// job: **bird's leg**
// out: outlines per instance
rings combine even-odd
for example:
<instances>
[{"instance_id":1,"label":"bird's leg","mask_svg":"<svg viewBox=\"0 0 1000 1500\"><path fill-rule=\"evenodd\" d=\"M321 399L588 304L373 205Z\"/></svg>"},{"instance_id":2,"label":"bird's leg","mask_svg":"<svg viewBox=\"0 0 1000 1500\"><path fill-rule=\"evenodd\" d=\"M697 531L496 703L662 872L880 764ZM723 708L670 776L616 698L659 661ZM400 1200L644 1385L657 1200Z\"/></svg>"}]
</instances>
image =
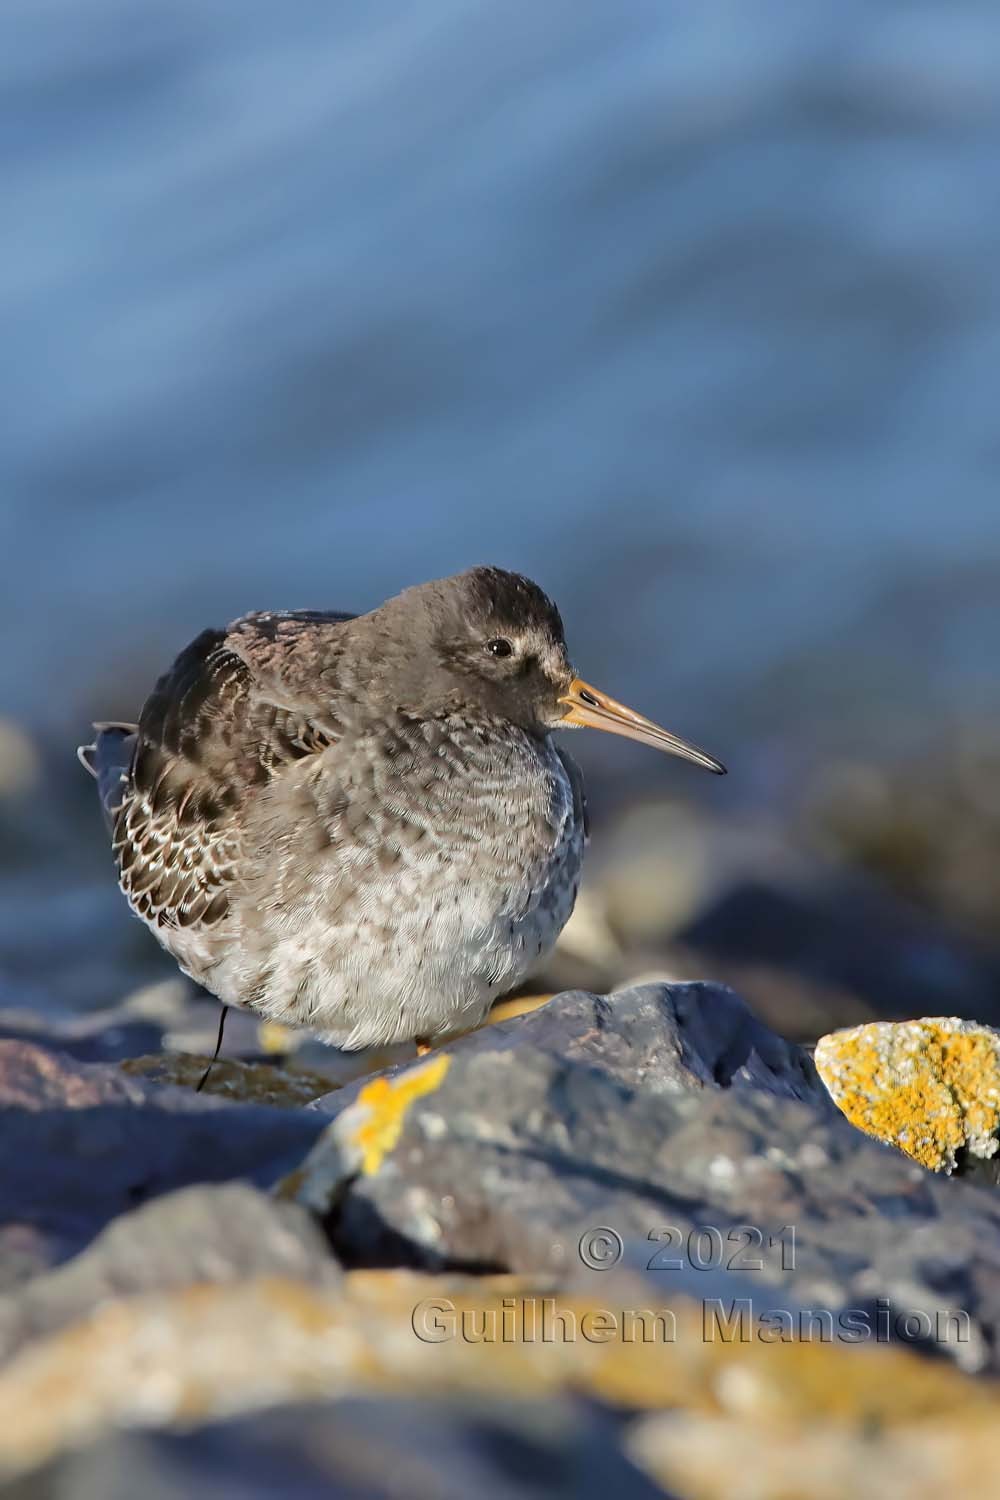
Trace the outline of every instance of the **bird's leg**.
<instances>
[{"instance_id":1,"label":"bird's leg","mask_svg":"<svg viewBox=\"0 0 1000 1500\"><path fill-rule=\"evenodd\" d=\"M219 1054L223 1036L225 1022L229 1007L225 1003L222 1007L215 1049L211 1060L196 1087L195 1092L200 1092L206 1083Z\"/></svg>"}]
</instances>

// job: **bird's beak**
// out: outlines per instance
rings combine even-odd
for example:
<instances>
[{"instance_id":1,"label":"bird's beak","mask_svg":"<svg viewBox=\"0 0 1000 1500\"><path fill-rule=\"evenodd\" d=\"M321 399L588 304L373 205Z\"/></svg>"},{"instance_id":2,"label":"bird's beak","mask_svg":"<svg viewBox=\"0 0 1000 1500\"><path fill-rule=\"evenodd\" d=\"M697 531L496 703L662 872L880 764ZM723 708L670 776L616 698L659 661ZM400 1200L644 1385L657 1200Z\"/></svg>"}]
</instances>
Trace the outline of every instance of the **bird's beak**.
<instances>
[{"instance_id":1,"label":"bird's beak","mask_svg":"<svg viewBox=\"0 0 1000 1500\"><path fill-rule=\"evenodd\" d=\"M573 678L567 691L559 700L567 709L560 723L567 726L593 727L630 738L691 762L719 775L726 775L726 769L718 760L596 689L581 679Z\"/></svg>"}]
</instances>

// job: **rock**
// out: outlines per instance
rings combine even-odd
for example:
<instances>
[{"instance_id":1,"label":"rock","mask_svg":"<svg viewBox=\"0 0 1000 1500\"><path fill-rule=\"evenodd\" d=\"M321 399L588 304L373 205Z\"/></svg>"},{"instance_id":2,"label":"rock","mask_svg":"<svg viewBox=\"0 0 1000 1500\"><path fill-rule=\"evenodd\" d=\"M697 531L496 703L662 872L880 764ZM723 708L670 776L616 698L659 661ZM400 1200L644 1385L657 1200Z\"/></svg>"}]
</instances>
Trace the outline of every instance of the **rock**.
<instances>
[{"instance_id":1,"label":"rock","mask_svg":"<svg viewBox=\"0 0 1000 1500\"><path fill-rule=\"evenodd\" d=\"M158 1050L174 1054L213 1055L217 1041L221 1012L219 1002L204 992L193 992L183 1010L173 1018ZM262 1034L265 1025L254 1013L231 1006L226 1015L224 1041L220 1055L228 1060L258 1061L267 1056L275 1055L266 1045Z\"/></svg>"},{"instance_id":2,"label":"rock","mask_svg":"<svg viewBox=\"0 0 1000 1500\"><path fill-rule=\"evenodd\" d=\"M114 1061L154 1050L162 1044L163 1028L154 1021L137 1017L122 1007L82 1014L70 1011L62 1014L45 1014L37 1010L8 1007L0 1011L0 1039L28 1041L57 1050L79 1061Z\"/></svg>"},{"instance_id":3,"label":"rock","mask_svg":"<svg viewBox=\"0 0 1000 1500\"><path fill-rule=\"evenodd\" d=\"M1000 1025L1000 961L994 952L957 939L922 912L911 910L865 880L826 877L788 889L748 880L734 887L678 935L677 944L701 955L701 972L723 965L727 974L763 966L792 973L825 988L830 1006L823 1024L808 1038L872 1016L893 1019L942 1011ZM793 1010L781 1019L781 1030L790 1032L796 1024ZM857 999L863 1000L867 1016L857 1016ZM841 1011L839 996L849 1004Z\"/></svg>"},{"instance_id":4,"label":"rock","mask_svg":"<svg viewBox=\"0 0 1000 1500\"><path fill-rule=\"evenodd\" d=\"M214 1049L219 1017L219 1004L180 975L137 987L116 1005L82 1010L55 991L29 995L26 1002L0 1008L0 1037L32 1041L83 1061L114 1061L170 1050L199 1050L199 1046L178 1049L173 1039L176 1034L196 1036L201 1044L200 1050ZM256 1042L257 1020L245 1013L233 1011L226 1027L227 1051L240 1056L261 1051Z\"/></svg>"},{"instance_id":5,"label":"rock","mask_svg":"<svg viewBox=\"0 0 1000 1500\"><path fill-rule=\"evenodd\" d=\"M0 1299L0 1363L27 1339L53 1331L112 1298L180 1288L198 1282L233 1282L252 1275L284 1275L332 1285L338 1274L326 1241L310 1216L294 1204L280 1203L244 1183L231 1183L208 1187L196 1186L165 1194L145 1206L117 1218L77 1257Z\"/></svg>"},{"instance_id":6,"label":"rock","mask_svg":"<svg viewBox=\"0 0 1000 1500\"><path fill-rule=\"evenodd\" d=\"M665 1334L634 1337L627 1317L648 1307L647 1288L614 1271L603 1278L600 1300L527 1280L428 1277L392 1272L349 1275L342 1286L324 1287L281 1276L189 1288L106 1303L70 1326L26 1346L0 1374L0 1473L25 1476L23 1494L95 1494L160 1494L149 1466L137 1469L131 1489L102 1488L112 1454L123 1464L162 1465L167 1486L199 1474L241 1496L248 1467L269 1478L272 1493L295 1495L296 1461L337 1477L347 1494L476 1494L475 1485L449 1489L493 1462L513 1495L534 1493L529 1484L587 1484L571 1456L576 1446L597 1479L617 1474L629 1495L646 1493L633 1471L618 1461L622 1440L651 1471L677 1458L663 1453L652 1429L626 1425L637 1413L669 1413L699 1434L709 1418L734 1439L747 1432L775 1447L837 1432L845 1445L902 1440L912 1430L938 1436L941 1453L984 1452L1000 1414L997 1388L901 1350L855 1349L835 1344L704 1339L704 1310L685 1297L661 1298L652 1305ZM116 1441L44 1472L40 1490L38 1467L118 1429L203 1429L202 1439L123 1450ZM324 1404L314 1423L277 1407L361 1397L346 1409ZM581 1438L576 1413L600 1441L602 1457ZM216 1494L191 1481L186 1494ZM228 1429L210 1424L246 1417ZM567 1397L597 1404L567 1407ZM507 1493L486 1483L486 1495Z\"/></svg>"},{"instance_id":7,"label":"rock","mask_svg":"<svg viewBox=\"0 0 1000 1500\"><path fill-rule=\"evenodd\" d=\"M833 1028L862 1023L872 1017L873 1003L839 984L809 976L778 962L755 962L678 948L671 953L668 965L649 963L642 972L643 979L669 979L675 982L699 978L708 970L714 977L738 990L764 1024L789 1040L812 1047L817 1037Z\"/></svg>"},{"instance_id":8,"label":"rock","mask_svg":"<svg viewBox=\"0 0 1000 1500\"><path fill-rule=\"evenodd\" d=\"M141 987L116 1006L81 1012L51 994L29 1004L0 1008L0 1038L28 1040L84 1061L116 1061L165 1054L213 1053L217 1036L220 1012L218 1002L198 991L189 981L178 978ZM262 1036L264 1025L250 1013L232 1008L227 1016L223 1056L226 1060L259 1061L268 1051ZM287 1033L298 1046L298 1033Z\"/></svg>"},{"instance_id":9,"label":"rock","mask_svg":"<svg viewBox=\"0 0 1000 1500\"><path fill-rule=\"evenodd\" d=\"M958 931L980 935L990 946L997 941L995 875L1000 854L1000 819L995 793L1000 771L1000 724L994 714L993 721L943 725L936 743L878 766L825 760L805 789L802 831L808 839L833 852L840 861L864 869L922 909L954 923Z\"/></svg>"},{"instance_id":10,"label":"rock","mask_svg":"<svg viewBox=\"0 0 1000 1500\"><path fill-rule=\"evenodd\" d=\"M91 1240L100 1219L117 1218L73 1260L0 1300L0 1468L12 1500L47 1496L318 1494L464 1496L653 1492L757 1500L786 1492L819 1499L961 1492L989 1495L1000 1389L965 1373L1000 1369L1000 1200L870 1139L840 1115L807 1054L770 1033L730 990L695 984L645 986L606 997L571 992L322 1100L324 1108L268 1109L210 1099L106 1064L84 1065L24 1043L0 1043L0 1102L16 1129L0 1170L18 1222L48 1247ZM271 1197L243 1184L204 1185L208 1169L277 1182ZM938 1038L954 1061L983 1031L960 1027ZM134 1180L155 1201L123 1214ZM167 1191L199 1159L201 1185ZM910 1341L953 1356L954 1364L896 1346ZM349 1265L396 1267L340 1273L329 1244Z\"/></svg>"},{"instance_id":11,"label":"rock","mask_svg":"<svg viewBox=\"0 0 1000 1500\"><path fill-rule=\"evenodd\" d=\"M930 1416L888 1428L832 1421L778 1428L738 1415L659 1415L641 1419L626 1436L626 1451L666 1489L702 1500L773 1500L777 1496L809 1500L936 1500L947 1494L974 1496L979 1500L995 1500L1000 1494L992 1439L987 1422Z\"/></svg>"},{"instance_id":12,"label":"rock","mask_svg":"<svg viewBox=\"0 0 1000 1500\"><path fill-rule=\"evenodd\" d=\"M450 1056L458 1045L466 1062L475 1055L538 1055L559 1062L598 1067L603 1075L634 1091L656 1093L707 1086L758 1087L793 1097L809 1097L821 1111L828 1109L826 1095L810 1057L801 1049L777 1036L760 1023L739 996L724 986L697 983L653 984L620 991L607 998L576 990L564 993L520 1016L518 1002L511 1003L517 1019L481 1028L444 1049L439 1055ZM317 1101L315 1107L336 1114L358 1099L366 1086L363 1080Z\"/></svg>"},{"instance_id":13,"label":"rock","mask_svg":"<svg viewBox=\"0 0 1000 1500\"><path fill-rule=\"evenodd\" d=\"M27 1041L0 1041L0 1125L4 1146L0 1161L0 1272L7 1282L56 1263L82 1248L116 1215L162 1193L190 1184L243 1178L267 1187L294 1167L322 1128L322 1119L310 1113L234 1104L124 1075L116 1065L80 1063Z\"/></svg>"},{"instance_id":14,"label":"rock","mask_svg":"<svg viewBox=\"0 0 1000 1500\"><path fill-rule=\"evenodd\" d=\"M643 1271L656 1288L723 1300L751 1299L753 1314L796 1320L802 1311L818 1310L833 1318L860 1308L869 1338L918 1338L954 1356L966 1369L995 1368L1000 1319L1000 1202L972 1187L935 1177L855 1130L837 1113L804 1053L768 1035L730 992L704 986L648 986L604 999L575 994L558 997L534 1014L461 1039L417 1065L344 1091L332 1127L282 1189L321 1216L344 1263L558 1273L567 1284L587 1287L615 1261Z\"/></svg>"},{"instance_id":15,"label":"rock","mask_svg":"<svg viewBox=\"0 0 1000 1500\"><path fill-rule=\"evenodd\" d=\"M187 1426L280 1403L362 1393L459 1397L478 1386L500 1397L543 1400L571 1386L600 1395L607 1390L644 1406L659 1398L654 1377L663 1350L650 1343L623 1350L622 1344L525 1341L485 1343L456 1336L439 1343L416 1335L413 1322L431 1298L439 1306L445 1292L454 1317L498 1317L513 1287L508 1279L495 1285L386 1274L351 1279L346 1293L286 1277L257 1278L228 1285L195 1285L177 1291L107 1302L73 1325L25 1347L0 1374L0 1472L32 1468L68 1445L77 1445L113 1426ZM566 1299L567 1311L578 1318L588 1305L580 1299Z\"/></svg>"},{"instance_id":16,"label":"rock","mask_svg":"<svg viewBox=\"0 0 1000 1500\"><path fill-rule=\"evenodd\" d=\"M622 948L647 946L668 937L703 908L718 878L719 870L738 835L728 826L729 843L725 852L718 848L714 821L690 802L645 797L622 809L608 827L594 854L594 879L606 924Z\"/></svg>"},{"instance_id":17,"label":"rock","mask_svg":"<svg viewBox=\"0 0 1000 1500\"><path fill-rule=\"evenodd\" d=\"M236 1007L228 1008L220 1057L227 1062L280 1064L286 1073L319 1078L322 1093L397 1062L409 1060L416 1054L413 1042L346 1053L323 1042L309 1027L287 1027ZM130 998L120 1010L129 1012L133 1021L137 1016L164 1021L159 1044L128 1052L129 1057L162 1053L204 1059L199 1075L215 1050L220 1020L220 1005L213 997L185 983L185 1000L166 1017L156 995L164 986L152 986ZM164 1063L166 1080L172 1067L177 1070L173 1081L189 1087L198 1063ZM234 1084L240 1070L236 1070L231 1077ZM289 1102L302 1102L289 1096Z\"/></svg>"},{"instance_id":18,"label":"rock","mask_svg":"<svg viewBox=\"0 0 1000 1500\"><path fill-rule=\"evenodd\" d=\"M309 1028L284 1026L260 1019L252 1013L231 1007L226 1017L224 1041L220 1056L226 1061L281 1063L285 1073L316 1077L326 1081L317 1092L325 1092L397 1062L411 1059L416 1054L413 1042L392 1048L374 1048L352 1053L342 1052L321 1041ZM219 1027L219 1004L214 1001L194 1003L164 1034L161 1047L146 1050L205 1057L201 1072L214 1051ZM182 1066L176 1081L184 1086L190 1086L190 1072Z\"/></svg>"},{"instance_id":19,"label":"rock","mask_svg":"<svg viewBox=\"0 0 1000 1500\"><path fill-rule=\"evenodd\" d=\"M613 1494L627 1500L664 1500L664 1492L622 1453L619 1424L605 1411L570 1395L535 1401L484 1393L455 1395L446 1401L414 1397L352 1398L334 1402L275 1407L253 1415L209 1424L192 1433L113 1432L82 1452L69 1453L29 1479L31 1500L54 1500L71 1494L79 1500L134 1500L134 1496L154 1494L157 1500L275 1500L312 1500L334 1496L352 1500L464 1500L479 1494L500 1500L601 1500Z\"/></svg>"},{"instance_id":20,"label":"rock","mask_svg":"<svg viewBox=\"0 0 1000 1500\"><path fill-rule=\"evenodd\" d=\"M936 1018L895 1023L877 1022L824 1036L816 1046L816 1065L836 1104L853 1124L882 1141L895 1146L931 1170L951 1173L972 1158L984 1163L995 1157L1000 1143L1000 1035L992 1029L954 1018Z\"/></svg>"},{"instance_id":21,"label":"rock","mask_svg":"<svg viewBox=\"0 0 1000 1500\"><path fill-rule=\"evenodd\" d=\"M256 1063L234 1058L220 1057L213 1063L202 1092L227 1099L273 1107L296 1108L330 1092L330 1079L324 1076L285 1069L269 1063ZM122 1063L122 1071L131 1076L192 1089L197 1088L211 1061L211 1057L177 1053L162 1053L150 1056L133 1057Z\"/></svg>"}]
</instances>

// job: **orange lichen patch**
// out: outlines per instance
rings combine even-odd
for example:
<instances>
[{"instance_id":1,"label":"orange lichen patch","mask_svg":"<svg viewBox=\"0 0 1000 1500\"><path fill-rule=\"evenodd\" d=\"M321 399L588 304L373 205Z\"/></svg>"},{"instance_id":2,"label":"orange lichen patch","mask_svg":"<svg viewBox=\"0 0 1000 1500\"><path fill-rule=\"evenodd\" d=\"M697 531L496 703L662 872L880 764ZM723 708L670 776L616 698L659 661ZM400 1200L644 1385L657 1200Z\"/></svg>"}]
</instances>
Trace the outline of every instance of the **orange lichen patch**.
<instances>
[{"instance_id":1,"label":"orange lichen patch","mask_svg":"<svg viewBox=\"0 0 1000 1500\"><path fill-rule=\"evenodd\" d=\"M905 1022L876 1022L824 1036L815 1049L815 1064L835 1103L854 1125L885 1142L898 1147L926 1167L947 1173L954 1169L958 1150L964 1148L985 1159L997 1152L1000 1123L1000 1036L989 1028L954 1018L934 1018Z\"/></svg>"},{"instance_id":2,"label":"orange lichen patch","mask_svg":"<svg viewBox=\"0 0 1000 1500\"><path fill-rule=\"evenodd\" d=\"M363 1088L343 1120L351 1144L360 1151L362 1170L367 1176L375 1173L388 1153L398 1144L406 1112L415 1100L436 1090L443 1081L452 1060L445 1054L439 1054L427 1063L407 1070L393 1079L377 1078Z\"/></svg>"}]
</instances>

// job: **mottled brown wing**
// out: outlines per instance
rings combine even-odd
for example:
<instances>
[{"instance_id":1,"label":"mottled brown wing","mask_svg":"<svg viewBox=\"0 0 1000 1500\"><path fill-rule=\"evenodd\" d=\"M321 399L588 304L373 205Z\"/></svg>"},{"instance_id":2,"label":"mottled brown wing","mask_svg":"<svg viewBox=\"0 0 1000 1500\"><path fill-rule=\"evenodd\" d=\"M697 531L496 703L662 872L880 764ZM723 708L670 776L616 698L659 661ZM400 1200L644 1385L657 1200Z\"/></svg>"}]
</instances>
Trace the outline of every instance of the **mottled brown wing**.
<instances>
[{"instance_id":1,"label":"mottled brown wing","mask_svg":"<svg viewBox=\"0 0 1000 1500\"><path fill-rule=\"evenodd\" d=\"M335 736L297 707L281 706L260 693L250 666L232 645L254 631L254 616L239 622L239 636L216 630L205 631L181 653L170 670L161 677L142 710L124 797L114 819L112 840L124 892L137 913L152 924L169 927L215 926L228 914L230 887L238 866L243 814L249 798L287 765L327 747ZM261 616L265 632L272 616Z\"/></svg>"}]
</instances>

